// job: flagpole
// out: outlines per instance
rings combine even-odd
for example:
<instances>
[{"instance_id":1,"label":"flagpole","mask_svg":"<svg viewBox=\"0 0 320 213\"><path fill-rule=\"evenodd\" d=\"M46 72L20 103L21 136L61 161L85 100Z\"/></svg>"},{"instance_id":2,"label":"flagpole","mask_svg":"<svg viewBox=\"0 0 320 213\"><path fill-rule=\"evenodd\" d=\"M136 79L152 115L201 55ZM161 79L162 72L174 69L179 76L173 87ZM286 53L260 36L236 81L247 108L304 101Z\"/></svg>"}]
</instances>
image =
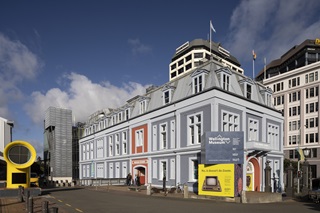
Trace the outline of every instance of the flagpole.
<instances>
[{"instance_id":1,"label":"flagpole","mask_svg":"<svg viewBox=\"0 0 320 213\"><path fill-rule=\"evenodd\" d=\"M209 43L210 47L210 59L211 57L211 19L210 22L209 26L210 36L210 45Z\"/></svg>"},{"instance_id":2,"label":"flagpole","mask_svg":"<svg viewBox=\"0 0 320 213\"><path fill-rule=\"evenodd\" d=\"M266 79L266 57L264 57L264 79Z\"/></svg>"},{"instance_id":3,"label":"flagpole","mask_svg":"<svg viewBox=\"0 0 320 213\"><path fill-rule=\"evenodd\" d=\"M216 31L213 26L211 21L211 19L209 24L210 26L209 31L210 29L210 45L209 43L210 47L210 59L212 55L211 52L211 48L212 38L211 34L212 32L211 31L217 32Z\"/></svg>"},{"instance_id":4,"label":"flagpole","mask_svg":"<svg viewBox=\"0 0 320 213\"><path fill-rule=\"evenodd\" d=\"M254 50L252 50L252 53L253 57L252 55L253 59L253 80L255 77L255 71L254 68L255 70L254 63L254 62L256 58L256 52L255 54Z\"/></svg>"},{"instance_id":5,"label":"flagpole","mask_svg":"<svg viewBox=\"0 0 320 213\"><path fill-rule=\"evenodd\" d=\"M253 80L255 75L254 66L254 62L255 60L253 58Z\"/></svg>"}]
</instances>

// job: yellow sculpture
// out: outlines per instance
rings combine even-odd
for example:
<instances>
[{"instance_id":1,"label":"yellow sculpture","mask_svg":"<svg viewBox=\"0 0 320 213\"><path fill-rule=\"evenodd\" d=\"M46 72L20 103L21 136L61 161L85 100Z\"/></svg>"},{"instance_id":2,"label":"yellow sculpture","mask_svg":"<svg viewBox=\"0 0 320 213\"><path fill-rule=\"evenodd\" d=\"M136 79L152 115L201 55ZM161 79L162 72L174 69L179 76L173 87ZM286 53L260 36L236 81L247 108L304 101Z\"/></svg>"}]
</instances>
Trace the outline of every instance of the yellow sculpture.
<instances>
[{"instance_id":1,"label":"yellow sculpture","mask_svg":"<svg viewBox=\"0 0 320 213\"><path fill-rule=\"evenodd\" d=\"M31 165L35 162L36 156L36 151L32 145L25 141L13 141L6 146L4 150L4 158L7 163L7 188L19 188L19 185L27 189L30 185L30 175Z\"/></svg>"}]
</instances>

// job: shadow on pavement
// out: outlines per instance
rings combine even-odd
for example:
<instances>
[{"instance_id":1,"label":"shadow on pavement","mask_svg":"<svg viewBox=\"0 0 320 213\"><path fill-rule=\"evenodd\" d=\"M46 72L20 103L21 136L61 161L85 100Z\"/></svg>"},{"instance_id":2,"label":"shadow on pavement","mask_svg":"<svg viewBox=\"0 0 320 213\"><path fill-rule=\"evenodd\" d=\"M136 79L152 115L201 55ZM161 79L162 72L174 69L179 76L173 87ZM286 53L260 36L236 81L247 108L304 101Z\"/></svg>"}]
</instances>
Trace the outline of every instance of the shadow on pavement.
<instances>
[{"instance_id":1,"label":"shadow on pavement","mask_svg":"<svg viewBox=\"0 0 320 213\"><path fill-rule=\"evenodd\" d=\"M69 188L65 187L67 188L42 188L41 193L43 195L47 195L51 193L51 192L58 191L64 191L79 190L84 188L82 187L71 187L73 188L67 187Z\"/></svg>"}]
</instances>

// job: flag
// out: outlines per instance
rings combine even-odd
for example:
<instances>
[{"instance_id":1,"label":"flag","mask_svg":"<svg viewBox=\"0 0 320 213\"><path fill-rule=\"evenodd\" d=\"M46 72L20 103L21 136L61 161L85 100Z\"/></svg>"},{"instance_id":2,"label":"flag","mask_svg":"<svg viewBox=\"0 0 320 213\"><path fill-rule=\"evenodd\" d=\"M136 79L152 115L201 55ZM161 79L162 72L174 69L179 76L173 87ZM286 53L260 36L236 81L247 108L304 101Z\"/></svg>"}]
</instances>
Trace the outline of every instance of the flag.
<instances>
[{"instance_id":1,"label":"flag","mask_svg":"<svg viewBox=\"0 0 320 213\"><path fill-rule=\"evenodd\" d=\"M253 58L254 61L256 58L256 52L255 54L254 50L252 50Z\"/></svg>"},{"instance_id":2,"label":"flag","mask_svg":"<svg viewBox=\"0 0 320 213\"><path fill-rule=\"evenodd\" d=\"M212 41L211 37L213 37L211 35L211 33L212 35L211 30L214 32L216 32L212 24L211 19L210 21L210 31L209 29L210 33L210 55L211 53L211 39ZM211 59L211 56L210 57Z\"/></svg>"},{"instance_id":3,"label":"flag","mask_svg":"<svg viewBox=\"0 0 320 213\"><path fill-rule=\"evenodd\" d=\"M213 32L217 32L216 31L212 24L211 19L210 22L210 28Z\"/></svg>"},{"instance_id":4,"label":"flag","mask_svg":"<svg viewBox=\"0 0 320 213\"><path fill-rule=\"evenodd\" d=\"M304 161L305 159L305 157L302 149L300 147L298 150L299 156L299 160Z\"/></svg>"}]
</instances>

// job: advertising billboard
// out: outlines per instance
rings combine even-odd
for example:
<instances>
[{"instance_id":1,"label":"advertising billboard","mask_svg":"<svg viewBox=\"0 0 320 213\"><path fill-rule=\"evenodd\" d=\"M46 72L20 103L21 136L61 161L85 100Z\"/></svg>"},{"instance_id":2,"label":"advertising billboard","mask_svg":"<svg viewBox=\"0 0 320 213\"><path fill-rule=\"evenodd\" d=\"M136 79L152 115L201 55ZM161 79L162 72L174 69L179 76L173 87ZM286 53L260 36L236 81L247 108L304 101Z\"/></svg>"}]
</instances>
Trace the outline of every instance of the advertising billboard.
<instances>
[{"instance_id":1,"label":"advertising billboard","mask_svg":"<svg viewBox=\"0 0 320 213\"><path fill-rule=\"evenodd\" d=\"M203 137L204 137L203 143L201 145L201 163L206 165L211 164L243 164L244 160L244 132L205 132Z\"/></svg>"},{"instance_id":2,"label":"advertising billboard","mask_svg":"<svg viewBox=\"0 0 320 213\"><path fill-rule=\"evenodd\" d=\"M217 196L224 197L235 197L240 195L240 193L243 189L242 182L243 184L242 177L242 169L241 165L235 164L227 164L209 165L199 164L198 170L199 174L198 183L198 194L201 195Z\"/></svg>"}]
</instances>

